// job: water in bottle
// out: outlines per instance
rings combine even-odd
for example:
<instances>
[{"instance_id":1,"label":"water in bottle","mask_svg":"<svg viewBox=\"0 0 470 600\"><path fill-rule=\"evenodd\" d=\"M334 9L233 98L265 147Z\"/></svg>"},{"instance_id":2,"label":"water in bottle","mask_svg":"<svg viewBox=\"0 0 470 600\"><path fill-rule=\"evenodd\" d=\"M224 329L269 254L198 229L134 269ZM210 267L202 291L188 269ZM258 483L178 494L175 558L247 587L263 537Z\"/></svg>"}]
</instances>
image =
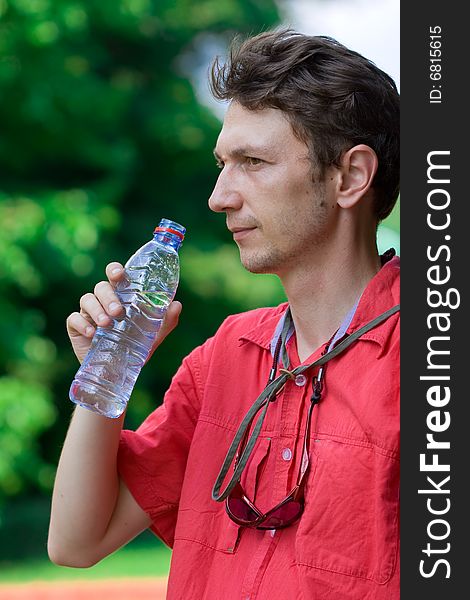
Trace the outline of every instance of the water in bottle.
<instances>
[{"instance_id":1,"label":"water in bottle","mask_svg":"<svg viewBox=\"0 0 470 600\"><path fill-rule=\"evenodd\" d=\"M184 238L185 228L170 220L162 219L154 232L153 239L140 248L126 263L124 276L114 290L125 308L125 315L114 319L112 325L106 328L98 327L92 341L90 349L75 377L70 389L70 399L75 403L108 417L117 418L124 411L140 371L148 356L167 309L175 295L179 280L179 263L178 250Z\"/></svg>"}]
</instances>

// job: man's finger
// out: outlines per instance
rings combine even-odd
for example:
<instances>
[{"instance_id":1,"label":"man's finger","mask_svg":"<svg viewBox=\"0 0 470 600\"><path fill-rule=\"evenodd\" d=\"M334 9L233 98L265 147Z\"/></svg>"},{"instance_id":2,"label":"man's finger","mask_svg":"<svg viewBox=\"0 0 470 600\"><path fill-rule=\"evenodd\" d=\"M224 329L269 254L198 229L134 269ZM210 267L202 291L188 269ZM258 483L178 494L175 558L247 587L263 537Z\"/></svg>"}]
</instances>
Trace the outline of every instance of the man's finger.
<instances>
[{"instance_id":1,"label":"man's finger","mask_svg":"<svg viewBox=\"0 0 470 600\"><path fill-rule=\"evenodd\" d=\"M118 262L112 262L107 265L105 271L109 281L113 284L115 284L121 280L125 273L123 265Z\"/></svg>"}]
</instances>

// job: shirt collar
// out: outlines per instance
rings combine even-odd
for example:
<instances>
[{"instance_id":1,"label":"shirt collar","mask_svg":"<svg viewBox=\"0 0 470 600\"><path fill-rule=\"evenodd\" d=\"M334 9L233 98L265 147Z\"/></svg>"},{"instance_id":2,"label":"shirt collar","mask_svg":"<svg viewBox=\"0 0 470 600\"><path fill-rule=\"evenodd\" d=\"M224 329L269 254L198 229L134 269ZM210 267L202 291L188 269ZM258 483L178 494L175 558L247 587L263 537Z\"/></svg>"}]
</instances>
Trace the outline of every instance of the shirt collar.
<instances>
[{"instance_id":1,"label":"shirt collar","mask_svg":"<svg viewBox=\"0 0 470 600\"><path fill-rule=\"evenodd\" d=\"M346 333L352 321L359 303L359 298L347 314L340 326L334 335L329 345L329 349L332 350L335 345ZM286 310L279 320L272 338L271 340L270 347L271 355L274 356L276 346L283 329L287 311ZM294 323L292 321L285 341L287 343L295 331Z\"/></svg>"},{"instance_id":2,"label":"shirt collar","mask_svg":"<svg viewBox=\"0 0 470 600\"><path fill-rule=\"evenodd\" d=\"M335 336L337 340L346 333L350 334L393 306L399 303L399 286L400 258L395 256L386 262L376 275L372 278L354 307L352 307ZM243 342L251 342L270 351L272 342L278 339L276 335L280 333L288 303L282 303L254 327L240 337L239 340ZM361 338L378 342L382 347L388 334L387 320L374 329L364 334Z\"/></svg>"}]
</instances>

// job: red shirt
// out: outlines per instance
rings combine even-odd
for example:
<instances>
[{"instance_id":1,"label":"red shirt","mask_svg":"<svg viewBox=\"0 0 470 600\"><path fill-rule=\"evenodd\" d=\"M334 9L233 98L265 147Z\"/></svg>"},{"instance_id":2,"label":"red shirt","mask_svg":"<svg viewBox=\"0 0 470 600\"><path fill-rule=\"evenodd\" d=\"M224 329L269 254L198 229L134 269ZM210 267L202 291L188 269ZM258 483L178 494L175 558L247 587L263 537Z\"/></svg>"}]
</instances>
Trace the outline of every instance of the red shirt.
<instances>
[{"instance_id":1,"label":"red shirt","mask_svg":"<svg viewBox=\"0 0 470 600\"><path fill-rule=\"evenodd\" d=\"M211 500L212 488L236 429L267 381L272 362L270 343L286 304L273 308L264 308L229 317L214 336L187 356L174 378L161 407L154 411L136 432L123 431L119 454L119 472L140 506L152 517L152 531L173 549L168 588L168 600L397 600L399 596L399 317L398 312L367 333L325 367L322 400L313 412L310 445L310 468L305 489L305 509L300 521L285 529L272 532L237 527L226 515L224 505ZM302 451L304 426L311 394L311 375L306 382L289 380L275 402L269 408L258 442L242 477L243 488L261 511L270 510L294 487ZM349 328L349 334L399 302L399 258L388 261L365 289ZM294 334L288 343L291 369L299 365ZM324 351L324 344L304 364L311 363Z\"/></svg>"}]
</instances>

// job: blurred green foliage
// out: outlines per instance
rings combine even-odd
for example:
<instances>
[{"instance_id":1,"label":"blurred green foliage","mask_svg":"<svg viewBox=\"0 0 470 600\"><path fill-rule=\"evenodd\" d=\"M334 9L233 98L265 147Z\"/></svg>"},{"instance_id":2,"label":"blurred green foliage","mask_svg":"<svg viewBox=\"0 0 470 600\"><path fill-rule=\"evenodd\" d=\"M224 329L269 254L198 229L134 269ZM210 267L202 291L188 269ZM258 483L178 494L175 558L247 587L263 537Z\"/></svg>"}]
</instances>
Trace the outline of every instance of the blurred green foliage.
<instances>
[{"instance_id":1,"label":"blurred green foliage","mask_svg":"<svg viewBox=\"0 0 470 600\"><path fill-rule=\"evenodd\" d=\"M209 214L206 202L217 173L211 153L221 124L213 112L199 101L188 71L202 73L215 46L223 52L234 32L253 33L276 24L279 20L274 0L99 0L0 0L0 313L2 332L0 340L0 504L9 498L51 492L54 470L73 406L68 399L68 388L77 367L65 334L65 317L78 307L79 298L104 277L104 267L111 259L123 262L149 238L160 217L171 218L189 227L182 252L182 279L178 295L185 307L178 333L172 335L171 352L161 353L143 372L127 417L132 428L159 402L182 357L211 334L226 315L262 303L275 304L283 297L276 279L267 278L256 287L239 265L236 250L227 246L229 239L222 217Z\"/></svg>"},{"instance_id":2,"label":"blurred green foliage","mask_svg":"<svg viewBox=\"0 0 470 600\"><path fill-rule=\"evenodd\" d=\"M160 217L172 218L189 228L180 256L182 277L178 295L184 306L179 328L167 343L171 351L158 353L142 373L127 415L127 427L135 427L160 401L183 356L213 333L226 315L262 305L275 305L285 298L276 277L250 275L239 265L238 252L225 228L224 218L209 212L206 203L217 174L211 152L221 125L213 111L199 101L209 54L224 50L235 32L255 33L279 23L275 0L99 0L0 0L0 322L0 502L16 497L51 492L54 470L73 406L68 399L68 388L78 365L70 349L64 328L67 315L78 307L79 298L104 277L104 267L111 259L123 262L149 238Z\"/></svg>"}]
</instances>

